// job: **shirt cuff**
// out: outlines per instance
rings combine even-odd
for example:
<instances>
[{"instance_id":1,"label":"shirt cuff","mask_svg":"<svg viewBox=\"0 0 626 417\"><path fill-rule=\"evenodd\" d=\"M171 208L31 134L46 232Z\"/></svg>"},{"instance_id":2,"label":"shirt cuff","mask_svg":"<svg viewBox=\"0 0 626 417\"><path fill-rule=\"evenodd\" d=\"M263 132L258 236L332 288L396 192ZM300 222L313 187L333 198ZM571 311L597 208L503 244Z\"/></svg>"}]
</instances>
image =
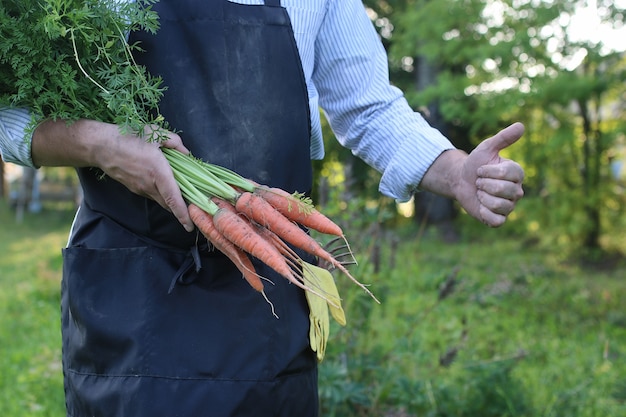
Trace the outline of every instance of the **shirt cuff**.
<instances>
[{"instance_id":1,"label":"shirt cuff","mask_svg":"<svg viewBox=\"0 0 626 417\"><path fill-rule=\"evenodd\" d=\"M399 202L407 202L419 189L419 185L423 177L434 161L445 151L455 149L454 145L435 128L428 128L416 135L406 139L394 153L383 173L379 186L379 191L383 194L394 199Z\"/></svg>"},{"instance_id":2,"label":"shirt cuff","mask_svg":"<svg viewBox=\"0 0 626 417\"><path fill-rule=\"evenodd\" d=\"M29 167L36 168L32 160L31 150L32 136L30 132L27 133L27 129L32 121L32 117L28 109L20 108L6 108L0 108L0 153L3 161Z\"/></svg>"}]
</instances>

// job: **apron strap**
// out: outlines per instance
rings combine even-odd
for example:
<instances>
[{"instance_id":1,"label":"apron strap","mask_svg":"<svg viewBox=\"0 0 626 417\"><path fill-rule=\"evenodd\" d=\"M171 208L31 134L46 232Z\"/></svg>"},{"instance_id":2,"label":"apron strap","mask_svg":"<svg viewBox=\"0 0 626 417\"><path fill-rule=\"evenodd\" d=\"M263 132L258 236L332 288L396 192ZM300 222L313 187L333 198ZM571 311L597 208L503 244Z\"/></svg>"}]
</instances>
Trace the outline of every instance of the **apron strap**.
<instances>
[{"instance_id":1,"label":"apron strap","mask_svg":"<svg viewBox=\"0 0 626 417\"><path fill-rule=\"evenodd\" d=\"M281 7L281 1L279 0L265 0L265 5L268 6L277 7Z\"/></svg>"}]
</instances>

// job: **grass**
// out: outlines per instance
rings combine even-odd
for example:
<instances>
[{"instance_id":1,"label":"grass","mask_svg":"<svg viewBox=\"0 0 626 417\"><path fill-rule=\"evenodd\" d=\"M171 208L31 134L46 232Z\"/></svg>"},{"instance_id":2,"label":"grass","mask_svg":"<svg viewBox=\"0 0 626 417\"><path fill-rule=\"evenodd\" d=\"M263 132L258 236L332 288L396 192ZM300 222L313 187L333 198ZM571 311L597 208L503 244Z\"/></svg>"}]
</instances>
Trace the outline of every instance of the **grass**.
<instances>
[{"instance_id":1,"label":"grass","mask_svg":"<svg viewBox=\"0 0 626 417\"><path fill-rule=\"evenodd\" d=\"M380 296L382 304L363 306L362 297L346 287L348 328L335 330L328 353L329 362L321 366L321 383L326 415L347 415L349 409L362 408L358 415L421 416L474 416L581 417L626 415L626 312L623 307L626 296L626 266L618 265L608 271L583 269L563 258L561 253L529 245L521 239L508 237L500 230L484 230L481 237L467 237L457 244L447 244L432 236L418 238L409 228L394 254L388 248L382 257L382 264L397 264L395 268L374 273L365 256L357 276L370 276L374 293ZM344 379L352 389L342 395L324 390L341 367L348 368ZM382 248L392 247L383 240ZM380 244L381 237L372 239Z\"/></svg>"},{"instance_id":2,"label":"grass","mask_svg":"<svg viewBox=\"0 0 626 417\"><path fill-rule=\"evenodd\" d=\"M27 214L22 222L17 222L15 213L8 208L5 201L0 200L0 217L2 226L0 233L0 416L64 416L64 408L61 361L60 311L61 249L66 240L72 215L70 210L57 207L47 207L45 211L38 215Z\"/></svg>"},{"instance_id":3,"label":"grass","mask_svg":"<svg viewBox=\"0 0 626 417\"><path fill-rule=\"evenodd\" d=\"M320 368L320 394L324 416L456 416L594 417L626 415L626 311L623 307L626 294L626 267L618 264L607 270L582 269L560 254L507 235L501 230L485 229L478 238L471 232L458 243L445 243L429 232L417 238L412 227L402 227L401 232L362 236L352 240L361 262L352 272L361 280L372 284L371 289L383 302L379 306L348 281L337 276L348 319L345 329L334 325L326 357ZM61 255L73 213L68 207L48 206L39 215L27 214L23 222L15 222L15 214L0 200L0 358L0 416L64 416L59 306ZM378 271L371 259L380 250Z\"/></svg>"}]
</instances>

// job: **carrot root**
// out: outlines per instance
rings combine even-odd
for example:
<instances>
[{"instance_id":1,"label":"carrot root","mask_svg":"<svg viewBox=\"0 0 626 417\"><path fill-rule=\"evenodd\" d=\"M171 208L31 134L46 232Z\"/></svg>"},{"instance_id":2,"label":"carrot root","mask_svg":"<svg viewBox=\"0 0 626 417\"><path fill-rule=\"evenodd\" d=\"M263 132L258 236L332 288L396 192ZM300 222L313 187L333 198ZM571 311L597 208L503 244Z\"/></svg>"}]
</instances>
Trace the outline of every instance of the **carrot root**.
<instances>
[{"instance_id":1,"label":"carrot root","mask_svg":"<svg viewBox=\"0 0 626 417\"><path fill-rule=\"evenodd\" d=\"M237 210L273 232L279 237L289 243L305 251L326 261L339 270L356 284L360 287L378 303L379 301L366 286L354 278L344 266L329 253L313 238L294 223L283 216L265 200L251 193L241 193L234 206Z\"/></svg>"},{"instance_id":2,"label":"carrot root","mask_svg":"<svg viewBox=\"0 0 626 417\"><path fill-rule=\"evenodd\" d=\"M273 316L278 319L280 317L276 314L275 309L275 308L273 304L269 299L266 294L265 291L261 291L261 293L265 300L270 306L271 310Z\"/></svg>"},{"instance_id":3,"label":"carrot root","mask_svg":"<svg viewBox=\"0 0 626 417\"><path fill-rule=\"evenodd\" d=\"M193 204L189 205L190 214L195 224L216 247L227 255L240 270L244 277L255 290L261 293L271 306L273 314L276 315L274 307L265 294L262 279L256 272L247 254L254 256L285 278L305 291L310 291L325 300L329 298L304 283L303 270L306 266L302 259L286 244L288 243L324 261L350 279L378 303L380 302L365 285L358 281L332 253L324 249L317 241L301 228L298 224L323 233L336 235L345 242L346 252L337 256L349 256L353 259L351 249L341 229L325 216L284 190L257 185L254 192L245 191L239 194L234 204L217 198L211 199L218 207L217 212L212 216Z\"/></svg>"},{"instance_id":4,"label":"carrot root","mask_svg":"<svg viewBox=\"0 0 626 417\"><path fill-rule=\"evenodd\" d=\"M254 193L264 199L285 217L306 227L317 231L321 233L339 236L343 236L343 232L341 228L326 216L317 210L310 204L301 200L285 191L279 188L274 188L263 186L256 186Z\"/></svg>"},{"instance_id":5,"label":"carrot root","mask_svg":"<svg viewBox=\"0 0 626 417\"><path fill-rule=\"evenodd\" d=\"M261 280L263 277L257 274L251 261L244 252L226 239L216 228L210 215L191 203L188 208L193 221L203 234L214 246L228 257L242 273L243 276L253 289L261 293L266 302L270 305L271 311L274 317L279 318L276 312L273 304L268 297L264 290L264 286Z\"/></svg>"},{"instance_id":6,"label":"carrot root","mask_svg":"<svg viewBox=\"0 0 626 417\"><path fill-rule=\"evenodd\" d=\"M239 216L230 203L217 199L213 199L220 209L214 217L215 223L219 230L218 221L222 223L222 218L226 218L235 223L237 227L241 228L242 237L238 234L241 232L235 232L233 236L229 237L234 244L262 261L295 285L306 291L310 291L320 295L315 290L304 285L298 277L300 272L291 260L285 257L285 253L281 251L283 249L276 246L277 242L269 239L263 235L265 229L257 227L247 220ZM224 230L221 232L228 236L228 231Z\"/></svg>"},{"instance_id":7,"label":"carrot root","mask_svg":"<svg viewBox=\"0 0 626 417\"><path fill-rule=\"evenodd\" d=\"M306 262L303 261L298 254L276 235L269 230L259 225L257 225L258 230L260 235L266 239L271 244L275 245L279 251L285 258L287 262L295 273L295 277L298 278L297 286L318 296L328 302L332 303L328 296L321 293L319 288L314 288L304 283L305 282L303 272L303 268L306 268Z\"/></svg>"},{"instance_id":8,"label":"carrot root","mask_svg":"<svg viewBox=\"0 0 626 417\"><path fill-rule=\"evenodd\" d=\"M241 272L248 283L258 292L263 292L264 288L263 284L252 263L245 253L230 242L218 231L211 216L194 204L190 204L188 210L193 222L207 239L219 250L230 259Z\"/></svg>"}]
</instances>

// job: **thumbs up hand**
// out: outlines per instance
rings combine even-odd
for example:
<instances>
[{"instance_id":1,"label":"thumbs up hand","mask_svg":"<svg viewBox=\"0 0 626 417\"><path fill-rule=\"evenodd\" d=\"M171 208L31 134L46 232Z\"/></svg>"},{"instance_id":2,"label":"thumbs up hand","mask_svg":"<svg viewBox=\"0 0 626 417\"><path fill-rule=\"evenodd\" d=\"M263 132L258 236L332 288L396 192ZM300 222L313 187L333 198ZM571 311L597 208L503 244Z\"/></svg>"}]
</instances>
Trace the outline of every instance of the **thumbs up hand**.
<instances>
[{"instance_id":1,"label":"thumbs up hand","mask_svg":"<svg viewBox=\"0 0 626 417\"><path fill-rule=\"evenodd\" d=\"M460 177L455 197L467 212L487 225L493 227L501 226L515 207L516 203L524 194L522 184L524 177L524 172L521 166L516 162L500 157L499 152L518 141L524 132L524 126L520 123L515 123L502 130L495 135L479 144L462 162L459 173Z\"/></svg>"}]
</instances>

